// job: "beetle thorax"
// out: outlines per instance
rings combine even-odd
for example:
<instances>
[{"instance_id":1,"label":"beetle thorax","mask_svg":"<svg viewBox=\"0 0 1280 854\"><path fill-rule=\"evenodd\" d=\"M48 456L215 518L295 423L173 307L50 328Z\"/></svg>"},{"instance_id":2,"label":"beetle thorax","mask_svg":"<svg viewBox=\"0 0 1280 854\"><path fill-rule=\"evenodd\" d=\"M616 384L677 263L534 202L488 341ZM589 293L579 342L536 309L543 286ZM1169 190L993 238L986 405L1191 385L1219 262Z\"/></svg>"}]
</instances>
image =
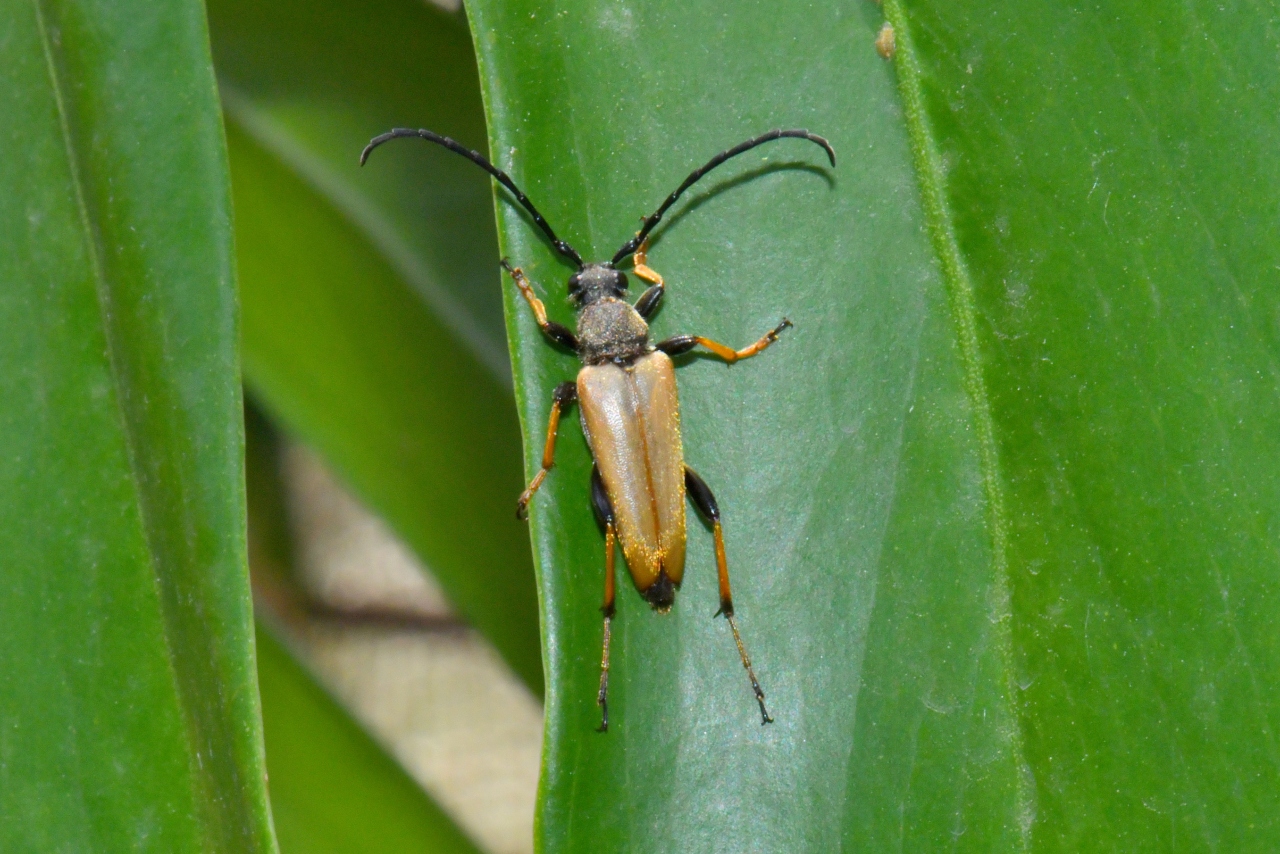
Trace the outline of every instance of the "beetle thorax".
<instances>
[{"instance_id":1,"label":"beetle thorax","mask_svg":"<svg viewBox=\"0 0 1280 854\"><path fill-rule=\"evenodd\" d=\"M587 364L598 364L608 362L626 364L653 350L649 342L648 325L635 309L625 301L608 296L583 306L578 317L577 332L581 358Z\"/></svg>"}]
</instances>

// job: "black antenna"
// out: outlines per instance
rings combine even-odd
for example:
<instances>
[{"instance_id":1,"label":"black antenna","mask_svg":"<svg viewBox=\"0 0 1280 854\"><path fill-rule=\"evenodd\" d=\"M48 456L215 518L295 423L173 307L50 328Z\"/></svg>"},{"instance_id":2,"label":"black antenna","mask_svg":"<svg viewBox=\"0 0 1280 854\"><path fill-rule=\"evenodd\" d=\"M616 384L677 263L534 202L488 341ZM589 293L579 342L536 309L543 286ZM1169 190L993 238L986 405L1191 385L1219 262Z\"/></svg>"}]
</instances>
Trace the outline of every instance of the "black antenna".
<instances>
[{"instance_id":1,"label":"black antenna","mask_svg":"<svg viewBox=\"0 0 1280 854\"><path fill-rule=\"evenodd\" d=\"M832 167L836 166L834 150L826 139L810 133L806 130L794 129L787 130L775 129L731 148L716 155L704 165L690 174L653 214L646 218L639 232L624 244L612 259L611 264L616 265L628 256L634 253L650 232L660 221L667 210L678 200L681 195L708 172L730 159L764 143L783 138L796 138L808 140L820 146L826 151Z\"/></svg>"},{"instance_id":2,"label":"black antenna","mask_svg":"<svg viewBox=\"0 0 1280 854\"><path fill-rule=\"evenodd\" d=\"M559 239L547 222L527 197L515 184L509 176L476 151L470 150L453 140L424 129L395 128L372 139L360 154L360 166L364 165L369 155L375 148L392 139L404 137L416 137L435 143L466 158L486 171L511 192L519 203L529 212L537 225L546 233L555 249L575 263L578 269L583 269L584 263L579 253L563 240Z\"/></svg>"}]
</instances>

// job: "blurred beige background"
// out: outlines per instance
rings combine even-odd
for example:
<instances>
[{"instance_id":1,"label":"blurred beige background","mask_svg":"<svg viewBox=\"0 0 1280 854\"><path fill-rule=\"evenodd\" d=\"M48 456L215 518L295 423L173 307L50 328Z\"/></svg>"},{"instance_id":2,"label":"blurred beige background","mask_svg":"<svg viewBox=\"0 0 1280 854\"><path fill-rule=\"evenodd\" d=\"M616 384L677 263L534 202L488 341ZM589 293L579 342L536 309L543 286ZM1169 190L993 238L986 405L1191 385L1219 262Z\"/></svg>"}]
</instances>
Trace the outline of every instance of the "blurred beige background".
<instances>
[{"instance_id":1,"label":"blurred beige background","mask_svg":"<svg viewBox=\"0 0 1280 854\"><path fill-rule=\"evenodd\" d=\"M525 854L532 851L533 818L542 736L542 705L505 665L488 643L455 615L428 571L382 522L358 503L308 448L286 441L281 462L297 574L310 602L287 620L291 643L316 677L482 847L494 854Z\"/></svg>"}]
</instances>

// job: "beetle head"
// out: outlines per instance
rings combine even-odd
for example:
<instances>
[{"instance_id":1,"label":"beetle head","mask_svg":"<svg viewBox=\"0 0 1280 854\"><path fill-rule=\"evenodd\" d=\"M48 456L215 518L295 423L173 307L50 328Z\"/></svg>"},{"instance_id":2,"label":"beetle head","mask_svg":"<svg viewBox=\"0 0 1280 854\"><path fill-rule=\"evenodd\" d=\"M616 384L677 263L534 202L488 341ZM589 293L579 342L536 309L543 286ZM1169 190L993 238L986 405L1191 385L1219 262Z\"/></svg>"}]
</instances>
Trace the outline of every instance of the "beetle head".
<instances>
[{"instance_id":1,"label":"beetle head","mask_svg":"<svg viewBox=\"0 0 1280 854\"><path fill-rule=\"evenodd\" d=\"M585 306L606 297L624 297L629 286L625 274L613 268L608 262L588 264L571 276L568 282L569 297L579 306Z\"/></svg>"}]
</instances>

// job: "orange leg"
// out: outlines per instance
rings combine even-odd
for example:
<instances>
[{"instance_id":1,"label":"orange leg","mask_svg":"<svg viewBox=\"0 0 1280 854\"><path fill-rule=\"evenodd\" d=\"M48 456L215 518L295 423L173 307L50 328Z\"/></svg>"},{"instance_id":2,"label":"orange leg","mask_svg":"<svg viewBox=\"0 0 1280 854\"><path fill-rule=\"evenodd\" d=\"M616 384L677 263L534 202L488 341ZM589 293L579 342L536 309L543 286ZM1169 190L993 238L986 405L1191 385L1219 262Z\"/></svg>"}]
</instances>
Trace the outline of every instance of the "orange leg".
<instances>
[{"instance_id":1,"label":"orange leg","mask_svg":"<svg viewBox=\"0 0 1280 854\"><path fill-rule=\"evenodd\" d=\"M656 347L669 355L678 355L689 351L700 345L730 363L755 356L777 341L782 331L794 325L785 317L775 328L747 347L736 350L713 340L700 336L682 335L671 338L657 344Z\"/></svg>"},{"instance_id":2,"label":"orange leg","mask_svg":"<svg viewBox=\"0 0 1280 854\"><path fill-rule=\"evenodd\" d=\"M651 317L663 297L665 290L663 278L655 271L647 265L647 253L648 243L646 239L634 254L634 264L633 271L637 277L651 284L636 302L634 307L639 314L647 320Z\"/></svg>"},{"instance_id":3,"label":"orange leg","mask_svg":"<svg viewBox=\"0 0 1280 854\"><path fill-rule=\"evenodd\" d=\"M762 717L762 725L774 722L767 710L764 693L756 676L749 656L746 650L734 613L725 549L718 505L712 493L703 480L691 469L685 466L686 485L689 496L702 515L712 523L719 584L720 606L717 616L723 614L728 621L743 666L746 671Z\"/></svg>"},{"instance_id":4,"label":"orange leg","mask_svg":"<svg viewBox=\"0 0 1280 854\"><path fill-rule=\"evenodd\" d=\"M774 722L766 709L764 693L754 672L752 664L742 639L733 610L721 525L717 520L714 524L715 547L721 597L721 605L719 613L725 616L729 624L743 666L747 673L762 716L762 725Z\"/></svg>"},{"instance_id":5,"label":"orange leg","mask_svg":"<svg viewBox=\"0 0 1280 854\"><path fill-rule=\"evenodd\" d=\"M547 436L544 448L544 453L540 470L520 496L517 503L517 519L526 519L528 506L534 494L542 486L548 471L554 466L554 456L560 418L563 408L577 399L576 385L572 382L565 382L557 386L553 394L553 403L549 419Z\"/></svg>"},{"instance_id":6,"label":"orange leg","mask_svg":"<svg viewBox=\"0 0 1280 854\"><path fill-rule=\"evenodd\" d=\"M647 251L649 243L647 237L635 252L633 257L634 261L633 270L636 276L653 285L660 286L664 285L663 277L647 265Z\"/></svg>"},{"instance_id":7,"label":"orange leg","mask_svg":"<svg viewBox=\"0 0 1280 854\"><path fill-rule=\"evenodd\" d=\"M512 267L506 259L502 259L501 265L512 277L520 293L530 307L537 323L542 332L554 341L568 348L576 351L579 346L575 335L566 327L548 319L543 302L537 297L529 280L520 267Z\"/></svg>"}]
</instances>

